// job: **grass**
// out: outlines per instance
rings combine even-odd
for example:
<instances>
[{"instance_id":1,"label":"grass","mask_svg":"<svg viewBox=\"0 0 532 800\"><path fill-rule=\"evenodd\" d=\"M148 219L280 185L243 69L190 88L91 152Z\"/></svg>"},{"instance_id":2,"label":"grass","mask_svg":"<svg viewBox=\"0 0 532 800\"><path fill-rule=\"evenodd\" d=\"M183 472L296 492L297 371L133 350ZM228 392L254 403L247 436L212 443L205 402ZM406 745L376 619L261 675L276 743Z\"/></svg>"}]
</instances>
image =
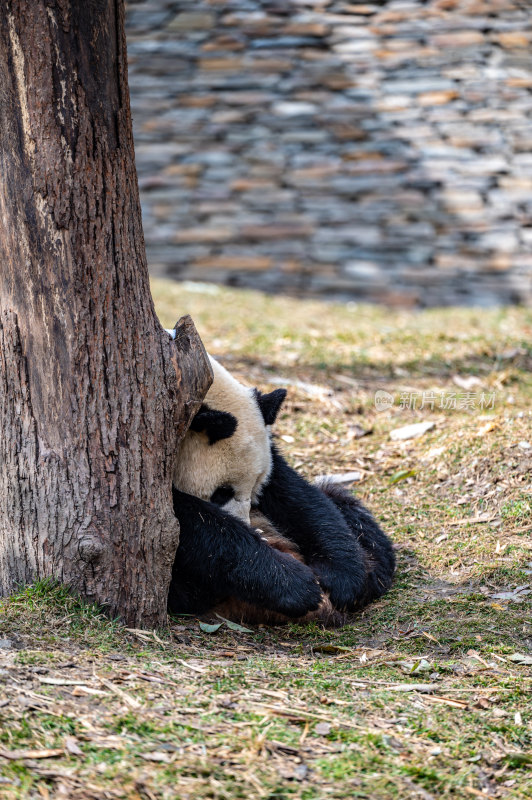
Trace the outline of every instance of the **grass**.
<instances>
[{"instance_id":1,"label":"grass","mask_svg":"<svg viewBox=\"0 0 532 800\"><path fill-rule=\"evenodd\" d=\"M162 323L170 327L182 313L191 313L208 349L242 379L266 389L286 383L290 395L275 429L288 459L306 475L360 472L356 488L397 544L399 568L396 585L384 599L352 618L345 628L327 631L313 625L204 633L194 618L172 619L167 630L128 632L57 585L42 583L24 589L0 607L0 641L0 798L142 798L308 800L363 798L378 800L470 798L529 798L532 794L532 593L532 515L531 488L532 312L518 309L407 312L352 305L342 306L267 297L254 293L153 281L153 294ZM434 422L434 426L419 438L394 442L390 431L415 422ZM392 395L392 405L379 413L374 404L379 389Z\"/></svg>"}]
</instances>

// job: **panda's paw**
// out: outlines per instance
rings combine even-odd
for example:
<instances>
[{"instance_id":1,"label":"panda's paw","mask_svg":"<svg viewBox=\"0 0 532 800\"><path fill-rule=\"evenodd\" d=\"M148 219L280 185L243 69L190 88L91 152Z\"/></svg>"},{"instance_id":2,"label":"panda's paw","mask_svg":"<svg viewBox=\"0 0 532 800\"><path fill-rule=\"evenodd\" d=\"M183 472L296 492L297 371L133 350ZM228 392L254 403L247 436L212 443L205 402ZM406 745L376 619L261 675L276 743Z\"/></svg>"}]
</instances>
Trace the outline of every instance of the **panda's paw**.
<instances>
[{"instance_id":1,"label":"panda's paw","mask_svg":"<svg viewBox=\"0 0 532 800\"><path fill-rule=\"evenodd\" d=\"M268 605L271 609L293 618L300 617L318 608L323 598L323 594L315 575L311 569L290 555L282 553L277 553L280 568L276 577L269 589Z\"/></svg>"},{"instance_id":2,"label":"panda's paw","mask_svg":"<svg viewBox=\"0 0 532 800\"><path fill-rule=\"evenodd\" d=\"M365 594L366 572L364 565L358 562L351 565L345 564L339 565L327 560L315 560L310 564L322 588L328 595L333 606L340 611L351 611L359 606L360 598Z\"/></svg>"}]
</instances>

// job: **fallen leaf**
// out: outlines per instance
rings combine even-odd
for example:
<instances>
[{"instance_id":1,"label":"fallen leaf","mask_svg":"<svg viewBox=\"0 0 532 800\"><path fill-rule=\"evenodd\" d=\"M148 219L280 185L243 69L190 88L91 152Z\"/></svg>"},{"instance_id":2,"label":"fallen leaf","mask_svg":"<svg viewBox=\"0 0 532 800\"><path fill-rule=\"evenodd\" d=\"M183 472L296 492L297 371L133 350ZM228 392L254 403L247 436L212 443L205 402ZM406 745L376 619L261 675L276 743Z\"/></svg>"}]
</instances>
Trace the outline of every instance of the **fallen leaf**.
<instances>
[{"instance_id":1,"label":"fallen leaf","mask_svg":"<svg viewBox=\"0 0 532 800\"><path fill-rule=\"evenodd\" d=\"M326 722L318 722L314 728L314 732L320 735L326 735L330 733L331 729L331 725Z\"/></svg>"},{"instance_id":2,"label":"fallen leaf","mask_svg":"<svg viewBox=\"0 0 532 800\"><path fill-rule=\"evenodd\" d=\"M167 643L162 640L157 634L155 630L153 630L152 633L153 639L159 644L164 647L167 647Z\"/></svg>"},{"instance_id":3,"label":"fallen leaf","mask_svg":"<svg viewBox=\"0 0 532 800\"><path fill-rule=\"evenodd\" d=\"M218 614L215 614L222 620L226 623L227 627L231 630L238 632L249 633L254 633L254 631L241 625L234 622L225 618Z\"/></svg>"},{"instance_id":4,"label":"fallen leaf","mask_svg":"<svg viewBox=\"0 0 532 800\"><path fill-rule=\"evenodd\" d=\"M425 658L421 658L414 664L410 671L411 674L416 674L424 672L431 671L432 669L431 665Z\"/></svg>"},{"instance_id":5,"label":"fallen leaf","mask_svg":"<svg viewBox=\"0 0 532 800\"><path fill-rule=\"evenodd\" d=\"M532 764L532 753L516 752L518 753L509 753L504 756L503 760L512 766L523 766L527 765Z\"/></svg>"},{"instance_id":6,"label":"fallen leaf","mask_svg":"<svg viewBox=\"0 0 532 800\"><path fill-rule=\"evenodd\" d=\"M350 432L355 439L361 438L369 435L373 434L373 428L366 429L356 423L355 425L350 426Z\"/></svg>"},{"instance_id":7,"label":"fallen leaf","mask_svg":"<svg viewBox=\"0 0 532 800\"><path fill-rule=\"evenodd\" d=\"M159 751L155 751L147 753L142 753L141 756L144 760L155 762L167 763L171 761L171 756L167 753Z\"/></svg>"},{"instance_id":8,"label":"fallen leaf","mask_svg":"<svg viewBox=\"0 0 532 800\"><path fill-rule=\"evenodd\" d=\"M474 376L466 376L454 375L452 379L454 384L467 391L470 391L473 387L481 384L481 380Z\"/></svg>"},{"instance_id":9,"label":"fallen leaf","mask_svg":"<svg viewBox=\"0 0 532 800\"><path fill-rule=\"evenodd\" d=\"M359 471L350 471L350 472L334 474L326 474L317 476L316 481L326 481L330 483L339 484L349 483L362 480L362 473Z\"/></svg>"},{"instance_id":10,"label":"fallen leaf","mask_svg":"<svg viewBox=\"0 0 532 800\"><path fill-rule=\"evenodd\" d=\"M305 779L308 773L308 768L306 764L299 764L295 766L294 773L294 778L299 781L301 781Z\"/></svg>"},{"instance_id":11,"label":"fallen leaf","mask_svg":"<svg viewBox=\"0 0 532 800\"><path fill-rule=\"evenodd\" d=\"M215 623L211 624L203 622L199 622L199 626L202 631L209 634L213 634L219 630L223 623Z\"/></svg>"},{"instance_id":12,"label":"fallen leaf","mask_svg":"<svg viewBox=\"0 0 532 800\"><path fill-rule=\"evenodd\" d=\"M486 514L475 517L467 517L456 520L450 521L447 524L450 526L458 526L468 524L483 524L495 520L497 516L489 516Z\"/></svg>"},{"instance_id":13,"label":"fallen leaf","mask_svg":"<svg viewBox=\"0 0 532 800\"><path fill-rule=\"evenodd\" d=\"M196 665L182 659L178 658L177 662L181 664L186 668L198 673L203 674L206 672L206 669L202 667Z\"/></svg>"},{"instance_id":14,"label":"fallen leaf","mask_svg":"<svg viewBox=\"0 0 532 800\"><path fill-rule=\"evenodd\" d=\"M148 631L139 629L125 628L126 631L136 636L143 641L147 642L152 640L152 635L151 631Z\"/></svg>"},{"instance_id":15,"label":"fallen leaf","mask_svg":"<svg viewBox=\"0 0 532 800\"><path fill-rule=\"evenodd\" d=\"M33 759L40 759L60 757L65 754L63 749L43 749L41 750L11 750L13 751L0 750L0 757L10 760Z\"/></svg>"},{"instance_id":16,"label":"fallen leaf","mask_svg":"<svg viewBox=\"0 0 532 800\"><path fill-rule=\"evenodd\" d=\"M422 658L414 662L412 661L403 661L399 662L399 665L404 672L408 674L416 674L424 672L431 671L432 669L431 665L426 659Z\"/></svg>"},{"instance_id":17,"label":"fallen leaf","mask_svg":"<svg viewBox=\"0 0 532 800\"><path fill-rule=\"evenodd\" d=\"M432 460L436 458L444 453L446 449L443 445L439 447L432 448L423 456L422 461L427 461Z\"/></svg>"},{"instance_id":18,"label":"fallen leaf","mask_svg":"<svg viewBox=\"0 0 532 800\"><path fill-rule=\"evenodd\" d=\"M414 691L422 693L429 693L441 689L440 685L436 683L427 684L417 683L403 683L399 684L394 684L385 687L387 691L408 692L412 692Z\"/></svg>"},{"instance_id":19,"label":"fallen leaf","mask_svg":"<svg viewBox=\"0 0 532 800\"><path fill-rule=\"evenodd\" d=\"M424 699L429 702L436 704L444 704L456 708L467 708L468 703L465 701L458 700L454 698L445 697L445 696L428 695Z\"/></svg>"},{"instance_id":20,"label":"fallen leaf","mask_svg":"<svg viewBox=\"0 0 532 800\"><path fill-rule=\"evenodd\" d=\"M285 780L292 780L303 781L309 771L305 764L297 764L285 763L279 765L278 768L279 775Z\"/></svg>"},{"instance_id":21,"label":"fallen leaf","mask_svg":"<svg viewBox=\"0 0 532 800\"><path fill-rule=\"evenodd\" d=\"M334 644L319 644L312 647L315 652L334 653L347 653L352 652L353 649L348 647Z\"/></svg>"},{"instance_id":22,"label":"fallen leaf","mask_svg":"<svg viewBox=\"0 0 532 800\"><path fill-rule=\"evenodd\" d=\"M479 428L476 433L477 436L482 436L499 428L499 423L495 420L491 420Z\"/></svg>"},{"instance_id":23,"label":"fallen leaf","mask_svg":"<svg viewBox=\"0 0 532 800\"><path fill-rule=\"evenodd\" d=\"M395 441L400 441L418 437L435 427L435 421L426 421L424 422L416 423L394 429L390 433L390 438Z\"/></svg>"},{"instance_id":24,"label":"fallen leaf","mask_svg":"<svg viewBox=\"0 0 532 800\"><path fill-rule=\"evenodd\" d=\"M511 601L515 603L523 602L532 592L528 585L521 585L512 590L495 593L489 596L491 599L498 600L504 600Z\"/></svg>"},{"instance_id":25,"label":"fallen leaf","mask_svg":"<svg viewBox=\"0 0 532 800\"><path fill-rule=\"evenodd\" d=\"M410 477L414 477L418 472L414 469L402 469L392 475L389 482L392 485L402 481Z\"/></svg>"},{"instance_id":26,"label":"fallen leaf","mask_svg":"<svg viewBox=\"0 0 532 800\"><path fill-rule=\"evenodd\" d=\"M83 685L76 685L72 691L72 695L75 697L92 696L108 696L108 693L101 690L90 687Z\"/></svg>"},{"instance_id":27,"label":"fallen leaf","mask_svg":"<svg viewBox=\"0 0 532 800\"><path fill-rule=\"evenodd\" d=\"M133 697L119 688L110 681L100 678L101 683L112 692L118 696L126 705L133 709L137 709L141 707L141 703Z\"/></svg>"},{"instance_id":28,"label":"fallen leaf","mask_svg":"<svg viewBox=\"0 0 532 800\"><path fill-rule=\"evenodd\" d=\"M508 716L508 712L503 709L499 708L495 708L494 710L493 708L493 716L497 718L503 718Z\"/></svg>"},{"instance_id":29,"label":"fallen leaf","mask_svg":"<svg viewBox=\"0 0 532 800\"><path fill-rule=\"evenodd\" d=\"M69 753L73 755L83 755L83 751L81 750L75 737L71 736L65 736L65 750Z\"/></svg>"},{"instance_id":30,"label":"fallen leaf","mask_svg":"<svg viewBox=\"0 0 532 800\"><path fill-rule=\"evenodd\" d=\"M514 347L501 352L499 355L499 359L509 360L513 359L520 355L527 355L527 350L523 347Z\"/></svg>"},{"instance_id":31,"label":"fallen leaf","mask_svg":"<svg viewBox=\"0 0 532 800\"><path fill-rule=\"evenodd\" d=\"M523 665L532 665L532 656L526 655L519 653L515 653L507 657L509 661Z\"/></svg>"}]
</instances>

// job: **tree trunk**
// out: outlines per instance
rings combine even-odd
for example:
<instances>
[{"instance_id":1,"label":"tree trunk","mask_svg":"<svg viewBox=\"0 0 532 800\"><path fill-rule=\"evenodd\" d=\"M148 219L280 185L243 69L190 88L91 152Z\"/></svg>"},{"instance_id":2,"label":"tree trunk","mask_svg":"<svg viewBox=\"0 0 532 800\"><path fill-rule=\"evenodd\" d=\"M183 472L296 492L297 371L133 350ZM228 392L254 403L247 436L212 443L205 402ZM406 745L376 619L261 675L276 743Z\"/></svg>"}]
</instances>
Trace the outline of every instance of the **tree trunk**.
<instances>
[{"instance_id":1,"label":"tree trunk","mask_svg":"<svg viewBox=\"0 0 532 800\"><path fill-rule=\"evenodd\" d=\"M150 295L135 167L127 79L123 0L3 0L0 9L0 594L11 594L18 585L51 575L133 626L152 627L165 623L167 594L180 529L172 511L171 479L178 442L211 382L210 366L190 318L181 322L175 344L159 325Z\"/></svg>"}]
</instances>

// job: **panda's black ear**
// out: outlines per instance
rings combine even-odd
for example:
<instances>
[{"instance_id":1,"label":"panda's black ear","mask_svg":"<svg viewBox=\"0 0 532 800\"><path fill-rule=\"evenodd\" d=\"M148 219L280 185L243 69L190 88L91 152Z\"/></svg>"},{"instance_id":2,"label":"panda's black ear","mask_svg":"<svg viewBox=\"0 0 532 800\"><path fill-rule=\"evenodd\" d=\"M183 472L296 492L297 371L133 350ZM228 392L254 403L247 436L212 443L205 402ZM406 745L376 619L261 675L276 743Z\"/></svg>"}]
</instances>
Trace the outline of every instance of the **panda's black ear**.
<instances>
[{"instance_id":1,"label":"panda's black ear","mask_svg":"<svg viewBox=\"0 0 532 800\"><path fill-rule=\"evenodd\" d=\"M256 395L257 401L266 425L272 425L275 421L281 406L285 398L287 393L286 389L281 388L266 394L263 394L256 389Z\"/></svg>"},{"instance_id":2,"label":"panda's black ear","mask_svg":"<svg viewBox=\"0 0 532 800\"><path fill-rule=\"evenodd\" d=\"M232 437L237 427L238 423L237 418L228 412L209 408L207 405L203 404L193 419L190 425L190 430L197 432L204 432L208 437L210 446L221 440Z\"/></svg>"}]
</instances>

